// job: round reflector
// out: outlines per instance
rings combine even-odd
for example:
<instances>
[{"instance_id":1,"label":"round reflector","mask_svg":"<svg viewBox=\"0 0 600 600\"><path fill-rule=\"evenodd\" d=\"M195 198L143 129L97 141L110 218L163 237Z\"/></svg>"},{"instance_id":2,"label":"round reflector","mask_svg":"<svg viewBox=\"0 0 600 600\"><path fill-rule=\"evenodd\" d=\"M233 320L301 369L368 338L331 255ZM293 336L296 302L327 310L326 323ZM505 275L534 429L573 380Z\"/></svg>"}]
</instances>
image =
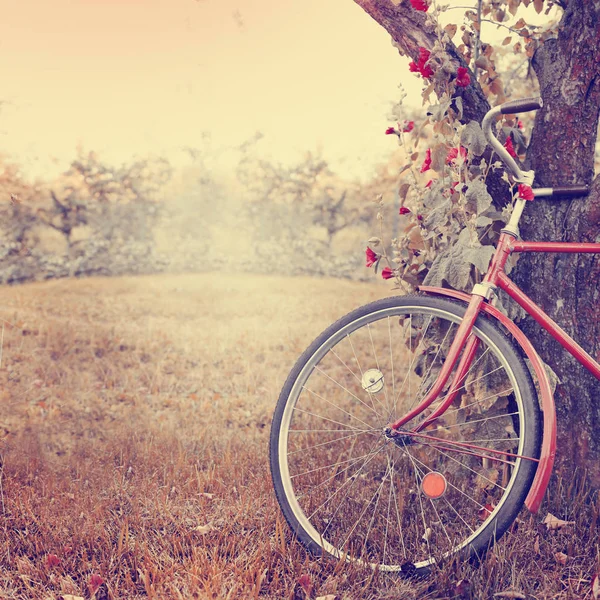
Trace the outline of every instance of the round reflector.
<instances>
[{"instance_id":1,"label":"round reflector","mask_svg":"<svg viewBox=\"0 0 600 600\"><path fill-rule=\"evenodd\" d=\"M444 476L438 472L428 472L423 478L421 484L421 489L425 496L432 499L440 498L445 493L447 486L447 482Z\"/></svg>"}]
</instances>

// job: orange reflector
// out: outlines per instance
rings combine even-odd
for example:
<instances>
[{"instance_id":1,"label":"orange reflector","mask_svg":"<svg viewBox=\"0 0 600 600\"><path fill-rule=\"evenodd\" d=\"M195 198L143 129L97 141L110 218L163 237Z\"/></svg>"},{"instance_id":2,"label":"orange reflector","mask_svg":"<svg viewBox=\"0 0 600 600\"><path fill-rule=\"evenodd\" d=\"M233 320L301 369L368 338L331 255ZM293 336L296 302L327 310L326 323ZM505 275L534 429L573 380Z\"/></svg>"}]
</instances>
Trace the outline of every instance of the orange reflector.
<instances>
[{"instance_id":1,"label":"orange reflector","mask_svg":"<svg viewBox=\"0 0 600 600\"><path fill-rule=\"evenodd\" d=\"M425 496L432 499L440 498L445 493L447 486L447 482L444 476L438 472L429 472L423 478L421 484L421 488Z\"/></svg>"}]
</instances>

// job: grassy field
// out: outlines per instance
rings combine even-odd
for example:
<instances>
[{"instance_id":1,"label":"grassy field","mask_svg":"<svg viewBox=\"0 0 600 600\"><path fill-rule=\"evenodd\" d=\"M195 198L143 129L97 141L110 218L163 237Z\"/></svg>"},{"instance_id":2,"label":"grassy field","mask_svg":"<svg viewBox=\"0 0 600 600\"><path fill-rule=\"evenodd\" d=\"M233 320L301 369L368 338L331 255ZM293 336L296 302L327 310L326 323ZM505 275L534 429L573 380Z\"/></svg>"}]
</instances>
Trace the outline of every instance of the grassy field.
<instances>
[{"instance_id":1,"label":"grassy field","mask_svg":"<svg viewBox=\"0 0 600 600\"><path fill-rule=\"evenodd\" d=\"M279 513L268 470L268 434L271 415L282 383L297 356L327 324L353 308L388 293L382 285L311 279L206 274L49 282L3 289L0 316L4 319L0 373L2 457L0 543L0 598L170 598L263 598L301 600L326 596L330 600L377 598L489 598L506 590L522 593L512 598L593 598L591 582L599 564L599 499L583 487L577 473L568 480L555 480L539 516L525 513L480 567L448 564L425 580L409 581L359 571L344 564L311 558L291 537ZM576 524L550 531L540 522L548 511Z\"/></svg>"}]
</instances>

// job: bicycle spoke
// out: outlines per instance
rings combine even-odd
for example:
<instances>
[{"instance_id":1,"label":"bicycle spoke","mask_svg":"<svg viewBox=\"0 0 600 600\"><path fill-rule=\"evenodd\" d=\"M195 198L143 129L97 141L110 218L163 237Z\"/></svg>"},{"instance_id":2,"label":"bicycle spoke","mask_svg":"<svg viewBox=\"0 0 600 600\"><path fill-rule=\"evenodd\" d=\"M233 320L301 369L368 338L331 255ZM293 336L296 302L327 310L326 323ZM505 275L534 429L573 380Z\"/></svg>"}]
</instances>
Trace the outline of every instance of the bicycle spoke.
<instances>
[{"instance_id":1,"label":"bicycle spoke","mask_svg":"<svg viewBox=\"0 0 600 600\"><path fill-rule=\"evenodd\" d=\"M438 448L437 446L431 445L431 447L441 454L445 456L459 465L475 474L478 477L480 477L491 484L505 491L506 491L506 488L500 485L474 470L457 459L447 454Z\"/></svg>"},{"instance_id":2,"label":"bicycle spoke","mask_svg":"<svg viewBox=\"0 0 600 600\"><path fill-rule=\"evenodd\" d=\"M453 543L449 536L446 528L438 512L434 502L432 498L428 498L431 505L437 517L437 520L441 525L443 529L447 539L450 544L450 549L453 545ZM423 478L423 474L419 468L415 466L416 467L421 475L421 482Z\"/></svg>"},{"instance_id":3,"label":"bicycle spoke","mask_svg":"<svg viewBox=\"0 0 600 600\"><path fill-rule=\"evenodd\" d=\"M431 384L425 394L419 398L419 393L423 384L428 378L432 368L443 346L446 341L449 334L455 324L452 323L442 341L439 346L436 354L427 372L423 377L419 386L419 387L415 393L415 398L412 403L408 410L409 411L413 409L418 400L419 400L426 396L429 391L435 383L435 379Z\"/></svg>"},{"instance_id":4,"label":"bicycle spoke","mask_svg":"<svg viewBox=\"0 0 600 600\"><path fill-rule=\"evenodd\" d=\"M409 341L409 351L413 356L406 374L395 400L396 401L398 400L408 379L409 385L409 398L410 396L410 375L417 357L416 353L425 338L433 317L434 316L430 316L430 318L422 338L413 353L412 348L412 339L411 335L412 327L412 313L409 317L409 325L408 329Z\"/></svg>"},{"instance_id":5,"label":"bicycle spoke","mask_svg":"<svg viewBox=\"0 0 600 600\"><path fill-rule=\"evenodd\" d=\"M469 382L465 382L465 384L460 387L449 390L442 398L435 401L431 405L434 409L437 403L441 404L445 400L452 394L467 388L466 387L472 384L485 378L503 368L501 366L491 371L480 377ZM465 376L465 378L472 369L472 367Z\"/></svg>"},{"instance_id":6,"label":"bicycle spoke","mask_svg":"<svg viewBox=\"0 0 600 600\"><path fill-rule=\"evenodd\" d=\"M477 401L467 405L458 407L450 410L446 410L439 418L445 415L451 414L455 412L466 409L485 401L496 396L501 397L506 395L514 389L511 387L507 389L490 395Z\"/></svg>"},{"instance_id":7,"label":"bicycle spoke","mask_svg":"<svg viewBox=\"0 0 600 600\"><path fill-rule=\"evenodd\" d=\"M358 377L341 357L335 352L333 348L330 351L338 360L342 365L346 367L346 368L355 379L362 385L362 381L360 377Z\"/></svg>"},{"instance_id":8,"label":"bicycle spoke","mask_svg":"<svg viewBox=\"0 0 600 600\"><path fill-rule=\"evenodd\" d=\"M381 372L381 370L377 356L373 340L370 324L367 324L367 328L369 335L372 349L376 364L377 370ZM389 402L387 391L387 383L384 378L383 390L386 404L389 405ZM389 413L389 407L388 405L386 413Z\"/></svg>"},{"instance_id":9,"label":"bicycle spoke","mask_svg":"<svg viewBox=\"0 0 600 600\"><path fill-rule=\"evenodd\" d=\"M470 496L469 496L449 481L446 481L448 485L465 497L470 500L480 508L478 509L485 509L485 507ZM431 471L425 464L416 457L411 457L418 463L429 469ZM406 454L407 452L410 456L410 452L405 448Z\"/></svg>"},{"instance_id":10,"label":"bicycle spoke","mask_svg":"<svg viewBox=\"0 0 600 600\"><path fill-rule=\"evenodd\" d=\"M303 498L308 494L314 492L325 484L330 482L336 477L346 472L359 462L362 457L359 457L351 464L341 471L336 473L317 485L312 487L304 493L298 496L297 499L299 500ZM356 477L370 461L370 459L365 461L359 470L354 473L349 478L342 486L346 484L350 479L354 481ZM374 457L381 449L383 449L387 443L387 440L385 443L381 444L377 450L371 453ZM316 511L307 518L312 518ZM323 505L322 505L315 510L319 510ZM329 502L329 498L324 504ZM377 444L375 444L371 448L371 449ZM335 491L334 495L338 493Z\"/></svg>"},{"instance_id":11,"label":"bicycle spoke","mask_svg":"<svg viewBox=\"0 0 600 600\"><path fill-rule=\"evenodd\" d=\"M400 515L397 501L396 488L394 481L392 478L394 501L395 509L398 526L401 538L401 543L403 551L403 555L405 559L407 558L406 549L404 541L403 530L401 523L401 519ZM393 463L393 477L395 473L395 463Z\"/></svg>"},{"instance_id":12,"label":"bicycle spoke","mask_svg":"<svg viewBox=\"0 0 600 600\"><path fill-rule=\"evenodd\" d=\"M291 480L292 479L299 477L328 468L337 466L351 462L355 460L354 456L353 458L352 458L322 466L290 476ZM369 453L365 454L365 455L358 457L358 460L369 456Z\"/></svg>"},{"instance_id":13,"label":"bicycle spoke","mask_svg":"<svg viewBox=\"0 0 600 600\"><path fill-rule=\"evenodd\" d=\"M512 413L508 413L485 418L486 419L482 419L467 421L460 423L438 427L435 429L429 430L425 430L429 433L433 433L441 429L449 429L473 424L506 417L516 415L520 413L514 412Z\"/></svg>"},{"instance_id":14,"label":"bicycle spoke","mask_svg":"<svg viewBox=\"0 0 600 600\"><path fill-rule=\"evenodd\" d=\"M391 505L393 483L391 474L390 473L390 483L388 497L388 502L385 529L384 537L383 560L383 564L386 564L387 538L388 534L389 520ZM389 455L389 453L386 454L388 469L391 473L391 466ZM388 319L389 322L389 316Z\"/></svg>"},{"instance_id":15,"label":"bicycle spoke","mask_svg":"<svg viewBox=\"0 0 600 600\"><path fill-rule=\"evenodd\" d=\"M287 455L291 456L298 453L302 453L312 449L324 446L347 439L355 437L363 434L359 432L359 433L348 434L341 437L330 440L311 446L299 449L292 452L288 452ZM340 431L338 430L331 430L334 431Z\"/></svg>"},{"instance_id":16,"label":"bicycle spoke","mask_svg":"<svg viewBox=\"0 0 600 600\"><path fill-rule=\"evenodd\" d=\"M377 429L373 428L365 430L346 424L328 418L297 407L294 407L294 411L300 412L306 414L334 423L346 428L356 431L361 431L365 432L370 431L374 431Z\"/></svg>"},{"instance_id":17,"label":"bicycle spoke","mask_svg":"<svg viewBox=\"0 0 600 600\"><path fill-rule=\"evenodd\" d=\"M340 429L290 429L288 433L309 433L313 434L314 433L335 432L340 433ZM378 435L373 432L379 432L380 429L374 428L368 430L364 430L355 428L352 429L361 433L367 433L373 435ZM302 412L307 412L299 409Z\"/></svg>"},{"instance_id":18,"label":"bicycle spoke","mask_svg":"<svg viewBox=\"0 0 600 600\"><path fill-rule=\"evenodd\" d=\"M388 326L390 357L391 378L392 386L392 397L395 400L395 385L394 370L393 347L392 343L391 322L389 315L387 318ZM392 412L386 416L388 423L395 411L395 402L394 400L394 406L390 408Z\"/></svg>"},{"instance_id":19,"label":"bicycle spoke","mask_svg":"<svg viewBox=\"0 0 600 600\"><path fill-rule=\"evenodd\" d=\"M345 548L347 544L350 537L362 519L376 495L378 495L382 488L384 482L383 479L381 483L360 515L358 519L353 526L350 532L344 541L341 545L341 548Z\"/></svg>"},{"instance_id":20,"label":"bicycle spoke","mask_svg":"<svg viewBox=\"0 0 600 600\"><path fill-rule=\"evenodd\" d=\"M312 390L303 385L303 389L304 389L321 400L333 406L352 418L356 419L358 421L367 427L370 427L370 424L367 423L358 418L334 403L321 396ZM367 408L371 408L366 405Z\"/></svg>"},{"instance_id":21,"label":"bicycle spoke","mask_svg":"<svg viewBox=\"0 0 600 600\"><path fill-rule=\"evenodd\" d=\"M356 481L358 481L358 476L362 471L377 455L385 446L387 444L384 444L377 449L369 454L368 457L357 471L344 482L337 491L311 513L309 520L322 508L325 506L350 482L350 487L348 487L347 492L353 487ZM334 513L329 519L329 523L324 529L323 534L324 536L341 507L348 497L348 493L346 493L343 501L339 503Z\"/></svg>"},{"instance_id":22,"label":"bicycle spoke","mask_svg":"<svg viewBox=\"0 0 600 600\"><path fill-rule=\"evenodd\" d=\"M322 374L351 396L360 402L364 404L358 397L346 388L341 384L331 377L326 373L319 367L315 364L315 370L316 370ZM379 416L379 413L375 410L374 405L372 410L378 414Z\"/></svg>"},{"instance_id":23,"label":"bicycle spoke","mask_svg":"<svg viewBox=\"0 0 600 600\"><path fill-rule=\"evenodd\" d=\"M428 529L425 517L421 496L419 492L420 482L418 478L418 471L415 463L412 456L408 451L405 446L403 449L406 453L413 464L415 476L416 486L416 493L418 497L421 513L423 523L424 533L423 537L427 543L428 551L429 558L431 558L431 550L429 542L429 536L427 530Z\"/></svg>"},{"instance_id":24,"label":"bicycle spoke","mask_svg":"<svg viewBox=\"0 0 600 600\"><path fill-rule=\"evenodd\" d=\"M389 465L382 479L379 489L379 493L377 496L377 500L374 507L372 517L366 534L364 539L363 544L361 551L361 555L363 554L376 516L377 507L379 503L381 496L381 491L383 488L386 479L389 472Z\"/></svg>"}]
</instances>

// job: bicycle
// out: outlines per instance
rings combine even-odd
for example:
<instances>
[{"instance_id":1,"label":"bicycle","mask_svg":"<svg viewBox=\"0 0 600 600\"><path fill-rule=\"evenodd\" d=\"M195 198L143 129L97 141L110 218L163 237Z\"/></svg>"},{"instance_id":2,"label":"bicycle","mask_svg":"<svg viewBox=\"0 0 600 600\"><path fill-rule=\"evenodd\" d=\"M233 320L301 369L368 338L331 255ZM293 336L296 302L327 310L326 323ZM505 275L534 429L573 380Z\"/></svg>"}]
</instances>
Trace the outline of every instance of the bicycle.
<instances>
[{"instance_id":1,"label":"bicycle","mask_svg":"<svg viewBox=\"0 0 600 600\"><path fill-rule=\"evenodd\" d=\"M275 492L282 511L294 534L310 551L385 571L419 573L450 557L471 558L481 556L511 525L524 503L531 512L538 512L551 474L556 448L556 415L550 382L536 350L517 326L493 305L494 290L501 288L600 380L600 365L511 281L504 271L508 256L514 252L575 252L600 253L599 243L520 242L517 227L527 201L517 199L482 282L469 294L443 288L420 286L419 294L385 298L356 309L327 328L300 357L285 382L275 410L270 437L270 463ZM541 109L540 97L507 102L488 111L481 125L488 141L516 183L532 186L535 173L522 171L492 132L497 116ZM581 196L589 193L586 185L533 189L534 197ZM524 357L528 358L539 385L539 397Z\"/></svg>"}]
</instances>

